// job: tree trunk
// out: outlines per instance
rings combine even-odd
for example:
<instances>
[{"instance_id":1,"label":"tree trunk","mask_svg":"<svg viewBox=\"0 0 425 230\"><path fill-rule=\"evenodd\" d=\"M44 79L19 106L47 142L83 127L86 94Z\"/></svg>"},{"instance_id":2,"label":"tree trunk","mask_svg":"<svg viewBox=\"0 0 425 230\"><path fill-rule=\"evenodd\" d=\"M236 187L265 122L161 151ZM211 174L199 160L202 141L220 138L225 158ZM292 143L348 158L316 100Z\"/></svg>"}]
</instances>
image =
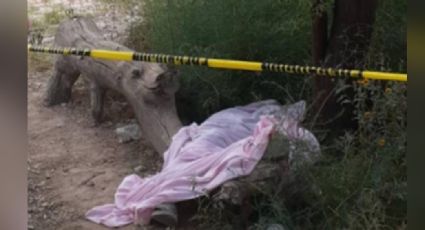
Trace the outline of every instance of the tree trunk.
<instances>
[{"instance_id":1,"label":"tree trunk","mask_svg":"<svg viewBox=\"0 0 425 230\"><path fill-rule=\"evenodd\" d=\"M377 7L377 0L335 0L333 22L328 44L326 62L326 64L344 68L358 68L363 66L365 54L367 53L373 29L373 25L375 20L375 15Z\"/></svg>"},{"instance_id":2,"label":"tree trunk","mask_svg":"<svg viewBox=\"0 0 425 230\"><path fill-rule=\"evenodd\" d=\"M331 30L328 38L323 42L325 34L327 34L326 13L322 12L313 16L313 63L327 67L347 68L349 69L364 67L364 58L368 50L373 28L377 6L377 0L335 0L333 12L333 17ZM322 122L334 118L336 114L342 113L341 117L332 122L333 127L346 128L355 128L356 124L352 117L353 108L353 104L349 103L342 105L337 99L341 96L345 96L350 102L353 98L354 92L349 88L336 95L333 91L335 85L331 78L325 77L320 77L315 79L314 94L318 99L315 107L316 113L320 113L320 119ZM324 2L321 0L315 0L313 6L316 7ZM351 84L352 79L346 79L345 84Z\"/></svg>"},{"instance_id":3,"label":"tree trunk","mask_svg":"<svg viewBox=\"0 0 425 230\"><path fill-rule=\"evenodd\" d=\"M319 66L323 66L326 55L326 51L328 43L328 17L323 0L313 0L312 17L312 53L313 65ZM318 76L314 74L313 76L314 80L313 95L315 95L315 99L313 103L313 107L317 114L321 114L320 121L322 121L326 118L330 117L329 111L335 110L336 106L334 98L329 98L333 89L334 85L330 78L322 76Z\"/></svg>"}]
</instances>

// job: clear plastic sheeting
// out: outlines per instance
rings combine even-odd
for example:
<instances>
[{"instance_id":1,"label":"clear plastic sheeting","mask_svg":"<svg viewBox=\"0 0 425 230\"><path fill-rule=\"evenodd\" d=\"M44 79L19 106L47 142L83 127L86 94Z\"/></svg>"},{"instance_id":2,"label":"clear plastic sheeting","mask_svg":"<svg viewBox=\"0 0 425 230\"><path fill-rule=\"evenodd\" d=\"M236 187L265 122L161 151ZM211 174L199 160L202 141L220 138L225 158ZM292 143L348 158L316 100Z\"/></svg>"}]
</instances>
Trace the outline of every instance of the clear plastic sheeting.
<instances>
[{"instance_id":1,"label":"clear plastic sheeting","mask_svg":"<svg viewBox=\"0 0 425 230\"><path fill-rule=\"evenodd\" d=\"M164 154L164 164L162 170L156 174L145 178L141 178L135 174L126 176L116 191L114 203L95 207L87 212L86 216L89 220L111 227L116 227L132 223L139 223L148 224L155 207L164 203L171 203L191 199L208 194L212 190L227 181L243 176L249 175L263 156L274 133L278 133L279 138L273 139L283 150L279 152L288 154L289 163L294 164L301 162L312 162L317 158L320 152L319 144L313 134L300 126L305 112L305 103L302 101L294 104L282 106L273 100L267 100L227 109L214 114L200 125L194 123L180 129L178 133L174 135L170 147Z\"/></svg>"}]
</instances>

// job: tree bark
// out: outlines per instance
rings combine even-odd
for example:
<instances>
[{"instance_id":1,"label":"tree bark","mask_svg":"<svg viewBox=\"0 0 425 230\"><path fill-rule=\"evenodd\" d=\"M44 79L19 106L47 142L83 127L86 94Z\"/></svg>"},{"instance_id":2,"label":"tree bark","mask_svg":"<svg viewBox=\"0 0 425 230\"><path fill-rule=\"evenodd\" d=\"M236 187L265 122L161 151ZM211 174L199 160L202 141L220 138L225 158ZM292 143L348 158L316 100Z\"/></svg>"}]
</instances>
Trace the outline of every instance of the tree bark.
<instances>
[{"instance_id":1,"label":"tree bark","mask_svg":"<svg viewBox=\"0 0 425 230\"><path fill-rule=\"evenodd\" d=\"M313 65L318 66L323 66L326 55L326 53L328 42L328 17L323 0L313 0L312 13L312 57ZM315 99L313 103L313 107L317 114L321 114L320 121L322 121L330 115L328 111L333 111L336 107L334 98L329 98L333 89L334 85L330 78L322 76L318 76L314 74L313 76L314 80L313 95L315 95ZM322 111L322 107L324 108Z\"/></svg>"},{"instance_id":2,"label":"tree bark","mask_svg":"<svg viewBox=\"0 0 425 230\"><path fill-rule=\"evenodd\" d=\"M350 69L357 68L361 69L364 65L364 59L368 49L373 30L373 26L377 7L377 0L335 0L333 11L333 19L330 33L325 42L324 39L327 32L326 11L313 16L313 63L327 67L346 68ZM343 129L356 127L356 123L353 119L352 113L354 108L352 103L342 105L337 99L342 95L336 95L334 91L335 84L330 77L316 77L314 84L314 96L318 99L315 106L316 113L320 113L320 119L322 122L334 118L336 114L342 113L342 116L334 121L330 125ZM354 93L352 89L348 88L340 93L350 101L352 101ZM318 5L323 4L323 0L314 0L313 7L317 8ZM352 79L346 79L345 84L351 84Z\"/></svg>"}]
</instances>

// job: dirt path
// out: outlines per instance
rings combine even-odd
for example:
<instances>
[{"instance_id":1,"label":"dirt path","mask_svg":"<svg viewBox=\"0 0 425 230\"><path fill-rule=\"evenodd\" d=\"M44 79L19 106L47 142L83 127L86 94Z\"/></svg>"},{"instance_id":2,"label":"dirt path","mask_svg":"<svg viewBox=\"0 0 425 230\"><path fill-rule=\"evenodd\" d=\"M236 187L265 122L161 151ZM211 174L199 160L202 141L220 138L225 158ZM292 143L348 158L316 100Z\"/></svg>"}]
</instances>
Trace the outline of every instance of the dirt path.
<instances>
[{"instance_id":1,"label":"dirt path","mask_svg":"<svg viewBox=\"0 0 425 230\"><path fill-rule=\"evenodd\" d=\"M124 122L131 116L126 106L109 98L105 106L107 117L105 123L97 127L93 127L89 111L89 99L87 91L82 83L78 82L73 94L73 99L72 103L47 108L42 105L42 97L50 73L49 71L42 73L30 73L28 77L28 125L29 147L28 172L29 196L29 229L47 230L52 229L87 229L98 230L107 228L92 223L84 219L85 212L94 206L112 202L115 189L124 177L132 172L139 166L138 174L143 176L159 170L161 163L160 157L142 141L125 144L119 144L114 132L115 127L118 122ZM121 229L136 229L133 225Z\"/></svg>"}]
</instances>

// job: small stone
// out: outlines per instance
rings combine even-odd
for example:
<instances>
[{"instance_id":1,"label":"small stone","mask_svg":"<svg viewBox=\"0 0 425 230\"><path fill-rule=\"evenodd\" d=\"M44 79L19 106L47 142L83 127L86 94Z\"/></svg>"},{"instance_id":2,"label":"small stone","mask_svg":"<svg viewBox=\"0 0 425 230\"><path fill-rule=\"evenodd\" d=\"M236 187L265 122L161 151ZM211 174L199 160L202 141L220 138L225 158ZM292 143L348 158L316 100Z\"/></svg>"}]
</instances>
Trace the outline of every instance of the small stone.
<instances>
[{"instance_id":1,"label":"small stone","mask_svg":"<svg viewBox=\"0 0 425 230\"><path fill-rule=\"evenodd\" d=\"M48 202L44 202L43 204L42 202L42 207L46 207L50 204Z\"/></svg>"},{"instance_id":2,"label":"small stone","mask_svg":"<svg viewBox=\"0 0 425 230\"><path fill-rule=\"evenodd\" d=\"M28 225L28 230L32 230L35 229L33 225Z\"/></svg>"},{"instance_id":3,"label":"small stone","mask_svg":"<svg viewBox=\"0 0 425 230\"><path fill-rule=\"evenodd\" d=\"M63 107L66 107L67 104L65 103L61 103L62 108Z\"/></svg>"},{"instance_id":4,"label":"small stone","mask_svg":"<svg viewBox=\"0 0 425 230\"><path fill-rule=\"evenodd\" d=\"M124 143L129 142L133 140L139 140L141 137L141 133L140 128L138 124L130 124L128 125L124 125L126 126L116 128L115 132L117 133L119 143Z\"/></svg>"}]
</instances>

